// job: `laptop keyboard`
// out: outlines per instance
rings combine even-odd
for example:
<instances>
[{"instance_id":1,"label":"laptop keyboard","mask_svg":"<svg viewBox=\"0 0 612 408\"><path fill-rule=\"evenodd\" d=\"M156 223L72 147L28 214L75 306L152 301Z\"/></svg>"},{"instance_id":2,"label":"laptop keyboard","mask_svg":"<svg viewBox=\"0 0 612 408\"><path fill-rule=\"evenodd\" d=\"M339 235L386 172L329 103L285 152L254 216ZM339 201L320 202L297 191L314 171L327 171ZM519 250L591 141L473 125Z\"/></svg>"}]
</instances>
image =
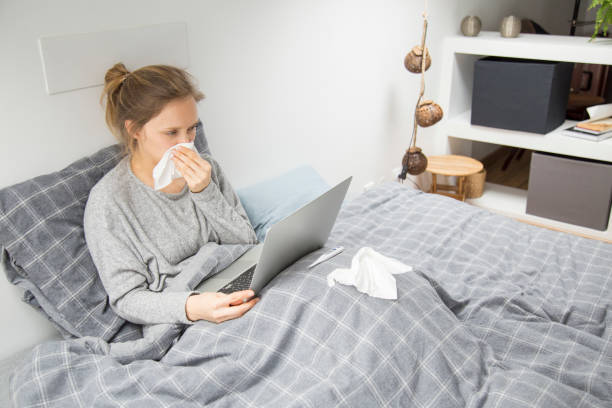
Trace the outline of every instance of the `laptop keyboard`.
<instances>
[{"instance_id":1,"label":"laptop keyboard","mask_svg":"<svg viewBox=\"0 0 612 408\"><path fill-rule=\"evenodd\" d=\"M238 291L249 289L251 284L254 271L256 264L250 268L231 281L222 288L218 290L218 292L228 294Z\"/></svg>"}]
</instances>

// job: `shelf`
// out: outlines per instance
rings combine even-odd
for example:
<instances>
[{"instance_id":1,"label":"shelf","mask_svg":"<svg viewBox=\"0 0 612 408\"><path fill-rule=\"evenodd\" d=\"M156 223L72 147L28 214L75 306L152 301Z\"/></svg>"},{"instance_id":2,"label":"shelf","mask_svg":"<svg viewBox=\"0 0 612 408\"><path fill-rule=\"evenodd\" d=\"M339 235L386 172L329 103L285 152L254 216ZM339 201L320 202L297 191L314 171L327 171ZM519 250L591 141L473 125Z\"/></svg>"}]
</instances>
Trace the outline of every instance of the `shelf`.
<instances>
[{"instance_id":1,"label":"shelf","mask_svg":"<svg viewBox=\"0 0 612 408\"><path fill-rule=\"evenodd\" d=\"M586 237L612 242L611 231L612 233L612 218L609 224L607 231L601 231L549 219L532 215L526 213L527 194L527 190L520 189L491 183L485 183L484 193L481 197L474 199L467 199L466 202L512 218L532 224L560 231L567 232Z\"/></svg>"},{"instance_id":2,"label":"shelf","mask_svg":"<svg viewBox=\"0 0 612 408\"><path fill-rule=\"evenodd\" d=\"M499 32L481 31L477 37L455 36L447 38L445 45L459 54L466 54L557 61L578 62L597 64L612 64L612 39L599 38L589 42L590 37L531 34L520 34L515 38L502 38Z\"/></svg>"},{"instance_id":3,"label":"shelf","mask_svg":"<svg viewBox=\"0 0 612 408\"><path fill-rule=\"evenodd\" d=\"M554 131L544 135L472 125L471 115L474 63L483 56L490 56L612 65L612 39L598 38L591 42L588 37L559 36L535 34L521 34L516 38L502 38L498 32L484 32L475 37L456 36L445 37L441 61L441 81L438 101L445 111L445 117L440 123L429 154L458 154L471 155L473 141L528 149L608 162L612 162L612 139L596 142L565 136L559 131L572 126L577 122L567 121ZM606 232L526 214L527 191L495 184L487 183L482 198L467 201L495 212L536 225L612 242L612 219Z\"/></svg>"},{"instance_id":4,"label":"shelf","mask_svg":"<svg viewBox=\"0 0 612 408\"><path fill-rule=\"evenodd\" d=\"M604 161L612 162L612 138L597 142L572 137L564 135L559 131L575 125L576 121L567 121L555 130L545 135L473 125L471 123L471 111L468 111L442 122L442 130L446 135L457 138L494 144L517 147L533 150Z\"/></svg>"}]
</instances>

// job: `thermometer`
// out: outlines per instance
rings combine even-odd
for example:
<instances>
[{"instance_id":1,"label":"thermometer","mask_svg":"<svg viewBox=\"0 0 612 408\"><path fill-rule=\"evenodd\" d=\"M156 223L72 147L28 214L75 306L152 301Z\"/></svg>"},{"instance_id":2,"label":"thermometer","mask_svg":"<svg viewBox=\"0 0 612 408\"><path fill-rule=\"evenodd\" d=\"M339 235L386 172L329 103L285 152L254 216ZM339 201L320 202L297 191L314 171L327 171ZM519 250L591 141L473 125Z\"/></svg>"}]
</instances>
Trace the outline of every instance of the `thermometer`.
<instances>
[{"instance_id":1,"label":"thermometer","mask_svg":"<svg viewBox=\"0 0 612 408\"><path fill-rule=\"evenodd\" d=\"M319 264L328 260L342 252L345 248L341 246L334 248L320 256L320 257L307 267L309 268L309 269Z\"/></svg>"}]
</instances>

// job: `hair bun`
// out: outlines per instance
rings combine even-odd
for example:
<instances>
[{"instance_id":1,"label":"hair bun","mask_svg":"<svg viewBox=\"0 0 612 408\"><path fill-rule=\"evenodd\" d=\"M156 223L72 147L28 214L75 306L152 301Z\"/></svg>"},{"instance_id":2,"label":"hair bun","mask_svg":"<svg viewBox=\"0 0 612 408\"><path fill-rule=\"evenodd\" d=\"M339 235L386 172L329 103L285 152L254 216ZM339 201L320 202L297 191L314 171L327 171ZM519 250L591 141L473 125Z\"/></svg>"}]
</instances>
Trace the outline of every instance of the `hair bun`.
<instances>
[{"instance_id":1,"label":"hair bun","mask_svg":"<svg viewBox=\"0 0 612 408\"><path fill-rule=\"evenodd\" d=\"M131 73L127 69L124 64L120 62L121 63L117 63L109 69L107 71L104 78L104 89L100 100L101 104L105 98L109 105L109 103L113 105L115 104L122 84L128 74Z\"/></svg>"},{"instance_id":2,"label":"hair bun","mask_svg":"<svg viewBox=\"0 0 612 408\"><path fill-rule=\"evenodd\" d=\"M122 79L131 72L127 70L124 64L120 62L121 63L117 63L106 72L105 77L105 86L119 79Z\"/></svg>"}]
</instances>

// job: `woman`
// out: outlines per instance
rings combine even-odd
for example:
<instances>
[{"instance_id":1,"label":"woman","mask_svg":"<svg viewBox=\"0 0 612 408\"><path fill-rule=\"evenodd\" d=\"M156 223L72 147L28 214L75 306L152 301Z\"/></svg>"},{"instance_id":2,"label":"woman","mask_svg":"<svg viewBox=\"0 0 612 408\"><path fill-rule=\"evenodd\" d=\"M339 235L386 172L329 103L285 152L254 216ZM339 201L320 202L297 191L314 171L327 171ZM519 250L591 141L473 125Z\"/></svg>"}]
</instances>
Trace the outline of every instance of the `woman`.
<instances>
[{"instance_id":1,"label":"woman","mask_svg":"<svg viewBox=\"0 0 612 408\"><path fill-rule=\"evenodd\" d=\"M87 202L84 219L86 241L109 298L111 307L124 319L141 324L168 323L189 323L201 319L218 322L238 317L247 312L258 300L250 290L231 294L164 291L170 281L180 273L188 260L206 243L212 241L222 244L257 243L256 235L241 204L218 163L208 155L201 155L181 145L173 150L172 160L182 176L160 190L154 190L153 169L168 149L177 144L194 142L198 120L197 102L205 96L196 88L185 71L171 66L147 66L130 73L121 62L107 71L102 99L106 101L106 122L128 154L94 186Z\"/></svg>"}]
</instances>

